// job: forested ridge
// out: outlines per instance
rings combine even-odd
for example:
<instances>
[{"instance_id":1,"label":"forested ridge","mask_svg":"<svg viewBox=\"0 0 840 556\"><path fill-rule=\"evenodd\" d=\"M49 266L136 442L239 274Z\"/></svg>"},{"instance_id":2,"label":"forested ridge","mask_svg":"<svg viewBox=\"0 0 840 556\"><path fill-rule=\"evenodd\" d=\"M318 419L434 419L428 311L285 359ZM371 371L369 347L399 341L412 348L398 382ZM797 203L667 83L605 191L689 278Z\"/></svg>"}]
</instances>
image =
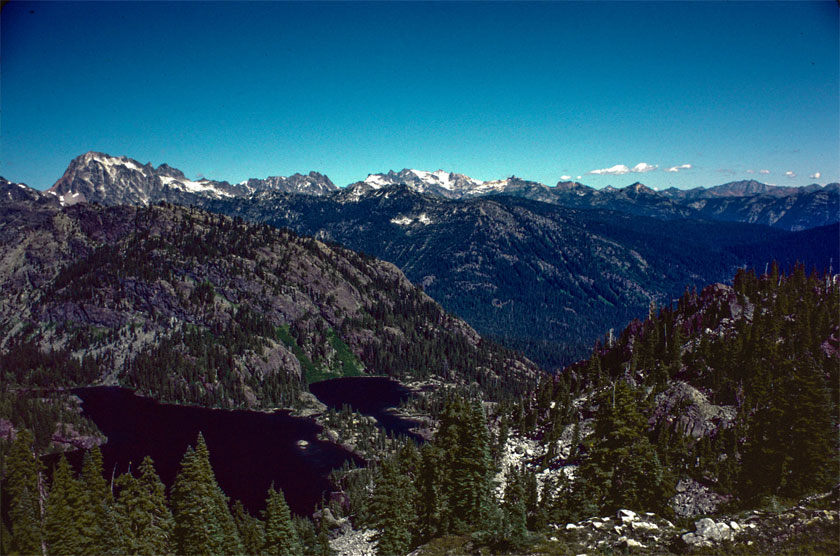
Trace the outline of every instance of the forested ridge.
<instances>
[{"instance_id":1,"label":"forested ridge","mask_svg":"<svg viewBox=\"0 0 840 556\"><path fill-rule=\"evenodd\" d=\"M480 338L468 325L449 315L391 265L351 251L290 232L188 208L165 205L141 208L80 205L64 209L34 204L3 205L0 281L4 290L0 323L0 374L7 386L52 389L96 384L121 384L158 400L227 408L297 407L308 383L332 377L372 374L419 380L435 377L454 383L476 383L492 397L509 396L525 391L539 370L526 359ZM12 418L10 404L3 404L5 418Z\"/></svg>"}]
</instances>

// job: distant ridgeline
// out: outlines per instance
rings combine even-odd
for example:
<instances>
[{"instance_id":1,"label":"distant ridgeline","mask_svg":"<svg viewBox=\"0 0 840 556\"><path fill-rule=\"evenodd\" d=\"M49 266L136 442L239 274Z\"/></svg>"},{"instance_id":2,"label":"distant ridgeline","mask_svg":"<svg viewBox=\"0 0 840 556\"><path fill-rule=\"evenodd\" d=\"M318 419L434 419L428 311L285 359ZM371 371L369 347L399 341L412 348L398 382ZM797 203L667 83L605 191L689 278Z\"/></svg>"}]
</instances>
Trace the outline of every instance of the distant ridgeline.
<instances>
[{"instance_id":1,"label":"distant ridgeline","mask_svg":"<svg viewBox=\"0 0 840 556\"><path fill-rule=\"evenodd\" d=\"M104 383L125 385L159 400L227 408L296 407L308 383L330 377L371 374L418 380L433 377L455 384L472 385L493 399L519 395L529 389L539 371L528 359L481 339L466 323L449 315L390 264L287 231L178 206L116 207L82 204L63 209L53 204L29 203L0 205L0 289L0 370L5 390L68 387Z\"/></svg>"},{"instance_id":2,"label":"distant ridgeline","mask_svg":"<svg viewBox=\"0 0 840 556\"><path fill-rule=\"evenodd\" d=\"M329 239L396 264L442 306L470 323L481 334L522 352L548 370L556 370L585 356L592 342L610 328L618 329L634 318L644 315L651 298L662 303L679 297L687 284L699 286L729 280L737 267L763 268L775 259L787 270L798 261L825 271L840 252L840 225L834 224L796 232L737 222L715 222L703 219L639 215L611 210L611 205L588 208L575 208L508 195L459 199L447 199L418 192L404 185L392 185L355 197L347 190L326 196L279 194L201 201L206 209L294 230L299 233Z\"/></svg>"},{"instance_id":3,"label":"distant ridgeline","mask_svg":"<svg viewBox=\"0 0 840 556\"><path fill-rule=\"evenodd\" d=\"M207 179L188 180L182 172L164 163L156 167L128 158L90 152L75 158L55 185L44 193L0 178L0 202L27 199L64 206L87 202L108 205L148 205L165 201L291 229L297 233L333 241L393 263L448 311L466 320L482 336L519 351L552 372L583 357L594 339L644 314L651 298L663 304L679 296L686 284L701 286L729 279L738 267L762 269L775 259L785 271L797 262L827 270L840 251L840 184L783 187L743 180L708 188L654 190L638 182L623 188L594 189L578 182L562 181L552 187L513 176L488 182L441 170L434 172L407 169L376 174L340 189L320 172L247 180L237 184Z\"/></svg>"}]
</instances>

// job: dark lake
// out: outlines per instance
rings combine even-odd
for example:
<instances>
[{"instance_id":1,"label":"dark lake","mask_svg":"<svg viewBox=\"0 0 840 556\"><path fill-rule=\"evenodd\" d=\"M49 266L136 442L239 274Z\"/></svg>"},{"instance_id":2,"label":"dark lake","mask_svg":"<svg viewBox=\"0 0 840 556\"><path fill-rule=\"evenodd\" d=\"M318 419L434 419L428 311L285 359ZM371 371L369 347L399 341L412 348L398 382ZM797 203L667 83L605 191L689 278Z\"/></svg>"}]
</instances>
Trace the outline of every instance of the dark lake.
<instances>
[{"instance_id":1,"label":"dark lake","mask_svg":"<svg viewBox=\"0 0 840 556\"><path fill-rule=\"evenodd\" d=\"M308 388L321 402L334 409L340 409L344 405L348 405L355 411L374 417L384 429L392 433L405 435L419 441L423 438L409 430L418 423L409 419L395 415L387 410L397 406L412 395L411 390L392 379L385 377L347 377L328 380L312 384Z\"/></svg>"},{"instance_id":2,"label":"dark lake","mask_svg":"<svg viewBox=\"0 0 840 556\"><path fill-rule=\"evenodd\" d=\"M102 447L106 477L115 469L117 474L127 471L129 465L137 466L146 454L152 457L159 475L167 486L171 486L187 446L194 445L199 432L203 433L210 452L211 462L219 485L230 498L241 500L250 511L256 512L264 508L266 492L272 482L283 490L292 512L307 516L330 489L328 477L330 471L353 457L349 452L334 444L316 439L321 427L311 419L294 417L285 412L266 413L247 411L232 411L165 404L136 396L129 390L113 387L93 387L74 391L83 399L83 412L91 418L109 439ZM300 439L309 442L307 447L298 446ZM356 464L364 463L355 457Z\"/></svg>"},{"instance_id":3,"label":"dark lake","mask_svg":"<svg viewBox=\"0 0 840 556\"><path fill-rule=\"evenodd\" d=\"M322 428L311 419L290 416L285 410L269 413L239 410L223 410L165 404L134 395L132 391L116 387L90 387L73 391L83 400L83 410L109 439L101 448L106 476L125 472L131 464L135 469L146 455L150 455L163 482L170 488L179 468L179 464L188 445L194 445L199 432L203 433L210 452L211 462L219 485L232 500L241 500L253 514L264 508L266 492L272 482L283 490L292 512L308 516L331 488L328 478L330 471L351 460L362 466L364 462L339 446L316 438ZM395 433L406 433L413 423L390 414L385 410L396 405L410 393L398 383L386 378L363 377L331 380L309 386L311 391L328 406L340 408L344 403L363 413L377 418L382 426ZM81 453L68 455L73 465L80 465ZM307 446L298 446L300 440L307 441Z\"/></svg>"}]
</instances>

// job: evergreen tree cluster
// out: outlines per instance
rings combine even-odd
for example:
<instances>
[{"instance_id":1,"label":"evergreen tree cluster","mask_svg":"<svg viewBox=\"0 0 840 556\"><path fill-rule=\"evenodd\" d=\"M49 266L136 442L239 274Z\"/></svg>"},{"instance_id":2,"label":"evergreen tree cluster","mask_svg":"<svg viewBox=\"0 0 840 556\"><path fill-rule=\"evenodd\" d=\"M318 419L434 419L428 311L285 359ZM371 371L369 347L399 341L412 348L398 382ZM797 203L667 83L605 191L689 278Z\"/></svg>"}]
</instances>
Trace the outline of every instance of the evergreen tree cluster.
<instances>
[{"instance_id":1,"label":"evergreen tree cluster","mask_svg":"<svg viewBox=\"0 0 840 556\"><path fill-rule=\"evenodd\" d=\"M444 535L469 535L476 543L499 547L522 547L532 539L527 528L537 528L538 522L528 518L520 506L524 501L524 495L506 494L503 501L496 499L494 478L497 470L491 454L493 443L482 403L455 395L441 413L437 432L433 440L419 448L411 441L405 442L400 450L385 459L377 467L343 474L344 488L350 495L351 508L349 512L355 526L375 528L378 554L387 555L405 554L420 544ZM536 499L528 507L535 511Z\"/></svg>"},{"instance_id":2,"label":"evergreen tree cluster","mask_svg":"<svg viewBox=\"0 0 840 556\"><path fill-rule=\"evenodd\" d=\"M71 428L77 435L100 437L101 433L95 423L82 415L76 398L67 392L43 390L26 387L0 389L0 417L12 423L15 428L32 431L36 451L41 454L48 453L54 448L53 437L58 434L66 438ZM11 442L0 439L0 454L6 454Z\"/></svg>"},{"instance_id":3,"label":"evergreen tree cluster","mask_svg":"<svg viewBox=\"0 0 840 556\"><path fill-rule=\"evenodd\" d=\"M555 489L560 521L613 511L620 507L668 514L667 501L678 478L692 478L748 507L770 497L796 498L831 487L840 475L837 437L840 379L840 286L835 275L807 274L801 264L785 275L774 264L760 277L750 270L739 270L731 286L711 285L699 293L689 290L674 304L660 309L652 302L647 321L633 321L617 338L607 337L596 345L591 356L550 380L542 381L534 396L513 407L509 420L521 433L539 437L545 449L544 465L579 465L574 483L564 480ZM735 418L704 435L691 436L680 418L687 406L680 401L665 414L656 411L658 400L680 381L700 390L712 404L734 408ZM557 439L571 427L576 433L565 459L557 453ZM580 422L590 418L594 433L581 440Z\"/></svg>"},{"instance_id":4,"label":"evergreen tree cluster","mask_svg":"<svg viewBox=\"0 0 840 556\"><path fill-rule=\"evenodd\" d=\"M311 521L291 516L282 492L270 486L262 519L250 515L238 501L231 510L228 499L217 484L211 464L209 451L201 434L194 447L188 447L169 497L149 457L144 459L135 473L127 472L107 482L103 475L101 452L96 447L85 454L80 475L76 475L63 455L53 469L51 480L47 482L42 464L36 455L31 432L23 428L16 436L5 462L2 493L9 506L8 521L2 522L2 554L42 555L61 554L86 555L151 554L327 556L331 553L326 535L316 535Z\"/></svg>"}]
</instances>

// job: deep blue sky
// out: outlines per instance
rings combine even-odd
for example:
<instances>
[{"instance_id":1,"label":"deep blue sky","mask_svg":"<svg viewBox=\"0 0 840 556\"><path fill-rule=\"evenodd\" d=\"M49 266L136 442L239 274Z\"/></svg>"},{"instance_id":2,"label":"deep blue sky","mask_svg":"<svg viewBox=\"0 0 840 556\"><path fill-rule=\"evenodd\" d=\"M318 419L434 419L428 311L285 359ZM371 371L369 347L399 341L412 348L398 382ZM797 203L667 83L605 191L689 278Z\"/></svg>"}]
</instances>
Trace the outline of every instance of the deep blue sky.
<instances>
[{"instance_id":1,"label":"deep blue sky","mask_svg":"<svg viewBox=\"0 0 840 556\"><path fill-rule=\"evenodd\" d=\"M446 169L484 180L514 175L554 185L564 175L594 186L625 185L638 180L655 187L709 185L750 177L785 186L840 180L840 95L840 46L837 4L792 2L522 3L33 3L13 1L4 7L1 17L2 95L0 175L41 188L52 185L73 157L91 149L180 168L189 176L233 180L318 170L342 185L388 169ZM619 174L587 172L642 163L658 167L652 172ZM668 168L691 164L691 168L669 173Z\"/></svg>"}]
</instances>

